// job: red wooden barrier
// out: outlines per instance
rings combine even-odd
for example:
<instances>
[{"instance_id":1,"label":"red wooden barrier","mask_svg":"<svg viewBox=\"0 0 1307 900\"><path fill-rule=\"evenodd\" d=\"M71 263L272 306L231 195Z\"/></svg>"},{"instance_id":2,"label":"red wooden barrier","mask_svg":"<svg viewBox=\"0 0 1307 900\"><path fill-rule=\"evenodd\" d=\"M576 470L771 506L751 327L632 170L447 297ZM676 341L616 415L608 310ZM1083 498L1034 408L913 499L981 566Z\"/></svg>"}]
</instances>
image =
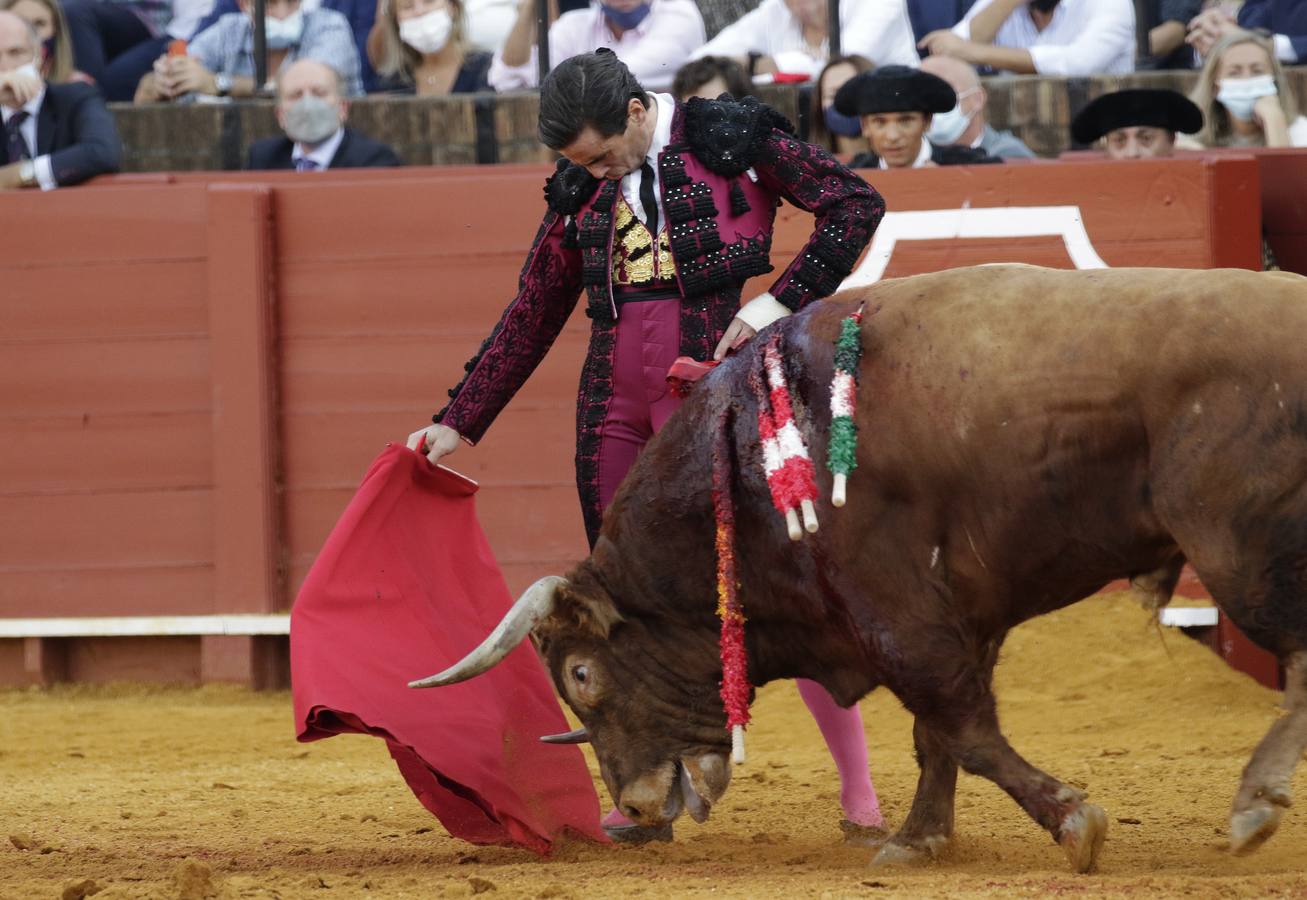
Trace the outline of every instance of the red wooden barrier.
<instances>
[{"instance_id":1,"label":"red wooden barrier","mask_svg":"<svg viewBox=\"0 0 1307 900\"><path fill-rule=\"evenodd\" d=\"M518 271L541 214L544 167L514 166L276 175L123 177L44 196L12 192L1 195L0 317L6 346L0 363L0 617L168 614L286 610L322 541L368 463L387 440L400 440L427 421L513 293ZM867 173L894 211L1075 207L1092 250L1109 266L1258 266L1258 167L1249 157L1122 164L1093 163ZM577 311L550 356L478 447L462 449L450 462L481 482L480 516L513 590L577 560L586 549L571 477L574 395L589 322ZM247 678L260 667L258 638L203 638L131 642L70 639L57 660L20 641L0 640L0 683L46 672L90 680L120 675L149 652L166 678ZM886 277L992 260L1071 266L1063 237L976 238L901 239L887 261ZM812 219L787 208L780 216L772 260L781 264L804 242Z\"/></svg>"}]
</instances>

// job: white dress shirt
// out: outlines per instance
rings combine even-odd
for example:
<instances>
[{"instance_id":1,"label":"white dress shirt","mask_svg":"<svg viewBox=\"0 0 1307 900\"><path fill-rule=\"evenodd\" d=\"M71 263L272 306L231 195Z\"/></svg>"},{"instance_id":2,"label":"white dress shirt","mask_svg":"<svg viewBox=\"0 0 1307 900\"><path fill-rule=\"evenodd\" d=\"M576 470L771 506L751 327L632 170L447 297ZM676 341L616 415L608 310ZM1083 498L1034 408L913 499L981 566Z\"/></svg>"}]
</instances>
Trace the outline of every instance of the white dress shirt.
<instances>
[{"instance_id":1,"label":"white dress shirt","mask_svg":"<svg viewBox=\"0 0 1307 900\"><path fill-rule=\"evenodd\" d=\"M1036 71L1039 75L1082 76L1097 74L1123 74L1133 72L1136 48L1135 19L1133 0L1062 0L1055 9L1051 21L1041 33L1036 27L1027 6L1018 7L1001 25L993 42L996 46L1028 50ZM970 22L978 13L992 4L994 0L978 0L953 31L964 39L971 40Z\"/></svg>"},{"instance_id":2,"label":"white dress shirt","mask_svg":"<svg viewBox=\"0 0 1307 900\"><path fill-rule=\"evenodd\" d=\"M804 39L801 26L782 0L764 0L758 7L721 31L718 35L694 53L692 58L714 55L736 58L756 53L772 57L781 71L806 74L815 79L828 60L828 40L818 48L811 47ZM920 63L905 0L840 0L841 53L864 55L877 66L896 64L914 66Z\"/></svg>"},{"instance_id":3,"label":"white dress shirt","mask_svg":"<svg viewBox=\"0 0 1307 900\"><path fill-rule=\"evenodd\" d=\"M659 155L671 140L672 119L675 112L674 98L668 93L651 93L657 114L650 148L645 159L651 166L653 172L654 194L658 214L659 232L665 230L667 224L660 187L660 175L657 162ZM649 220L648 213L639 197L644 175L640 168L621 178L620 187L627 204L647 227Z\"/></svg>"},{"instance_id":4,"label":"white dress shirt","mask_svg":"<svg viewBox=\"0 0 1307 900\"><path fill-rule=\"evenodd\" d=\"M702 17L695 0L652 0L650 12L636 28L624 32L620 38L614 36L596 0L588 9L567 12L558 18L549 30L550 62L555 66L566 59L605 47L613 50L645 89L669 88L676 72L705 41L706 35ZM538 86L537 51L533 44L527 64L516 67L505 65L501 50L495 54L488 76L489 83L498 92L527 89Z\"/></svg>"},{"instance_id":5,"label":"white dress shirt","mask_svg":"<svg viewBox=\"0 0 1307 900\"><path fill-rule=\"evenodd\" d=\"M22 110L28 112L28 117L19 127L20 132L27 144L31 154L37 154L37 127L40 111L46 92L44 85L37 96L23 106ZM50 155L33 156L35 175L39 186L44 192L59 187L54 178ZM6 106L0 106L0 117L5 125L20 110Z\"/></svg>"},{"instance_id":6,"label":"white dress shirt","mask_svg":"<svg viewBox=\"0 0 1307 900\"><path fill-rule=\"evenodd\" d=\"M312 149L306 149L303 144L296 142L292 151L292 161L295 165L302 159L308 159L316 163L318 167L316 171L324 171L328 169L344 137L344 129L339 127L335 133Z\"/></svg>"}]
</instances>

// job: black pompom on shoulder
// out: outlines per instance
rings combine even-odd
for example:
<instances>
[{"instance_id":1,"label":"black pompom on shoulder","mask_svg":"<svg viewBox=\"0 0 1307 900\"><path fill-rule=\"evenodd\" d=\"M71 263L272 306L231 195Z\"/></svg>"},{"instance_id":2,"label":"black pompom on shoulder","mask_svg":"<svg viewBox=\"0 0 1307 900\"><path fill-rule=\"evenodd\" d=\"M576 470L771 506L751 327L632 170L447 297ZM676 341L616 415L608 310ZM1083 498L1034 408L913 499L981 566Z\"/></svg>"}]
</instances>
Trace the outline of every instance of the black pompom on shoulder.
<instances>
[{"instance_id":1,"label":"black pompom on shoulder","mask_svg":"<svg viewBox=\"0 0 1307 900\"><path fill-rule=\"evenodd\" d=\"M575 216L593 195L599 186L599 180L595 178L583 167L572 163L563 157L558 160L555 173L546 180L544 191L546 202L550 209L564 216Z\"/></svg>"},{"instance_id":2,"label":"black pompom on shoulder","mask_svg":"<svg viewBox=\"0 0 1307 900\"><path fill-rule=\"evenodd\" d=\"M795 129L783 115L752 97L736 100L724 94L716 100L693 98L687 101L685 109L685 136L691 150L712 172L732 177L741 174L753 165L762 143L773 128L792 134Z\"/></svg>"}]
</instances>

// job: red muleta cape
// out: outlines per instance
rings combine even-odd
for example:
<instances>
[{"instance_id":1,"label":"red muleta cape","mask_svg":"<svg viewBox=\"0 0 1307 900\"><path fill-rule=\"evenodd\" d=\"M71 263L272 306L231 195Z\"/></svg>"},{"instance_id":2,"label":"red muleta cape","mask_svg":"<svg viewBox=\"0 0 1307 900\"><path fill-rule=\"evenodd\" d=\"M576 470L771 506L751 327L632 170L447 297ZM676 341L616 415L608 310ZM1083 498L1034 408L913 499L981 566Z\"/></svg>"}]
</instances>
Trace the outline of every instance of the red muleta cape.
<instances>
[{"instance_id":1,"label":"red muleta cape","mask_svg":"<svg viewBox=\"0 0 1307 900\"><path fill-rule=\"evenodd\" d=\"M545 854L565 830L604 842L597 796L579 747L542 745L539 736L569 730L547 674L530 645L525 643L489 672L456 686L411 690L406 683L441 670L461 659L497 625L512 601L475 514L475 483L400 446L391 445L374 461L310 571L292 610L290 637L293 696L298 740L307 742L342 733L364 733L383 738L410 788L452 835L477 844L514 844Z\"/></svg>"}]
</instances>

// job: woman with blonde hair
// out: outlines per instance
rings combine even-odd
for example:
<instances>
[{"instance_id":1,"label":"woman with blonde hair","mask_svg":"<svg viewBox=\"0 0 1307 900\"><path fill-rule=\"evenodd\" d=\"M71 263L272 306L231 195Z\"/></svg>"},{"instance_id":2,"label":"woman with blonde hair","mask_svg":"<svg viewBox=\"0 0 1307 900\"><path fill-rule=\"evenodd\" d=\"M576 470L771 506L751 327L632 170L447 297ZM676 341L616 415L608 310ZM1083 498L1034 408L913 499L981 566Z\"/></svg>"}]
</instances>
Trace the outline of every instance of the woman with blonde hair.
<instances>
[{"instance_id":1,"label":"woman with blonde hair","mask_svg":"<svg viewBox=\"0 0 1307 900\"><path fill-rule=\"evenodd\" d=\"M422 96L468 93L490 90L487 76L492 58L489 53L470 50L464 40L465 21L463 0L382 0L376 23L367 41L368 55L378 75L381 92L414 94Z\"/></svg>"},{"instance_id":2,"label":"woman with blonde hair","mask_svg":"<svg viewBox=\"0 0 1307 900\"><path fill-rule=\"evenodd\" d=\"M1307 117L1303 117L1270 41L1257 33L1235 28L1227 32L1211 47L1191 98L1204 114L1203 128L1192 137L1176 140L1179 147L1265 146L1270 147L1307 146Z\"/></svg>"},{"instance_id":3,"label":"woman with blonde hair","mask_svg":"<svg viewBox=\"0 0 1307 900\"><path fill-rule=\"evenodd\" d=\"M28 23L37 33L43 44L42 76L47 82L56 83L88 80L84 74L74 71L73 54L66 17L58 0L0 0L0 10L11 12Z\"/></svg>"}]
</instances>

